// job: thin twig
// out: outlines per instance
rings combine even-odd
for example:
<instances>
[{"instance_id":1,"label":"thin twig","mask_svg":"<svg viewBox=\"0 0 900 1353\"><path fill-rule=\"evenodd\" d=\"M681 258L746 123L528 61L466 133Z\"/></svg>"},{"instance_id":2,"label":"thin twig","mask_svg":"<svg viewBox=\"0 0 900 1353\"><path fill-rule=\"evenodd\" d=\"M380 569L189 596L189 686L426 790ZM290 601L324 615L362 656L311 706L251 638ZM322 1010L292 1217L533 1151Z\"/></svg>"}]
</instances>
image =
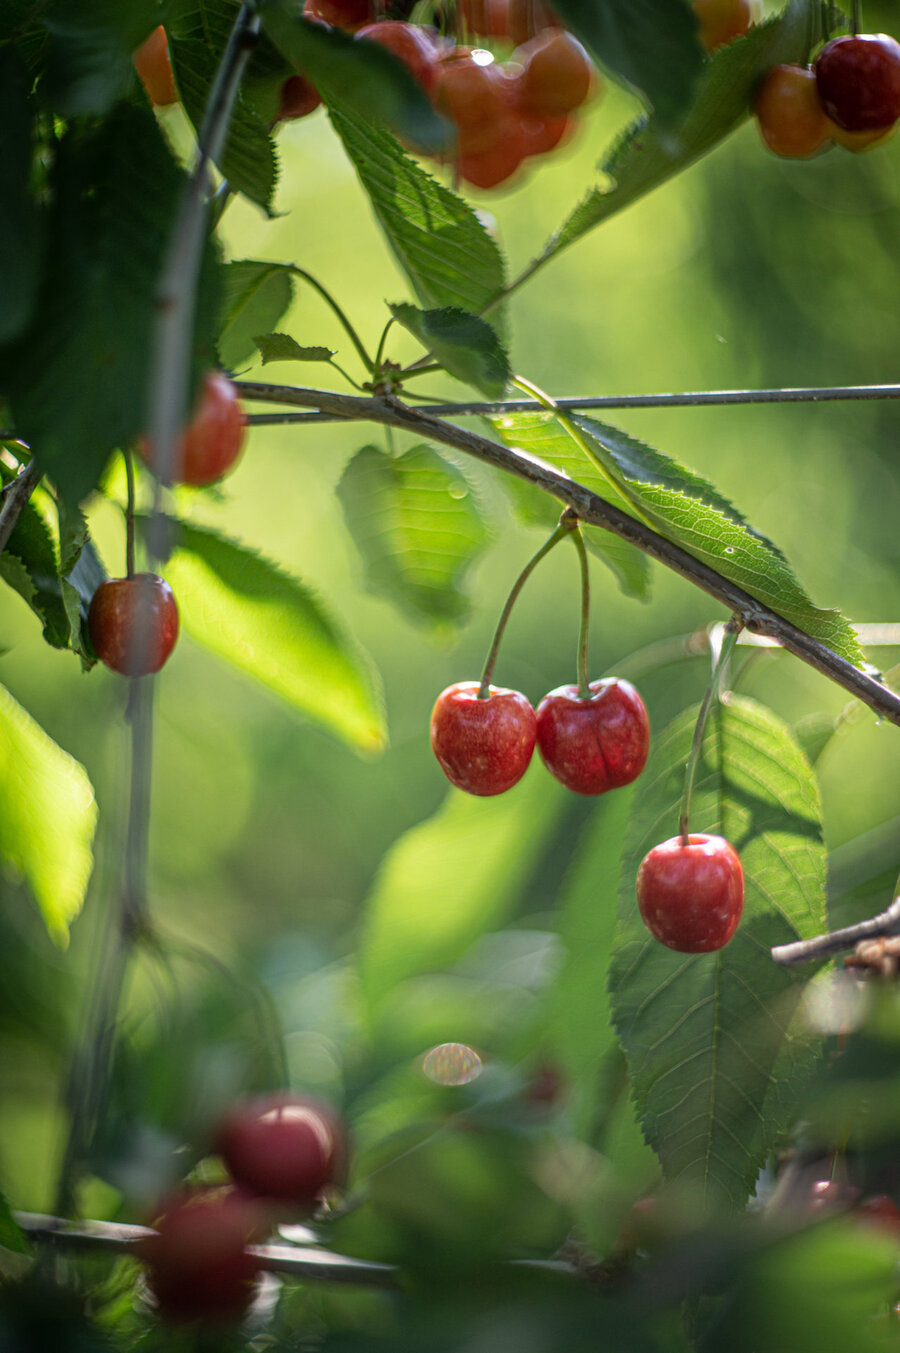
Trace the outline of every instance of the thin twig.
<instances>
[{"instance_id":1,"label":"thin twig","mask_svg":"<svg viewBox=\"0 0 900 1353\"><path fill-rule=\"evenodd\" d=\"M628 395L567 397L554 400L557 407L564 410L633 409L847 401L886 400L900 399L900 384L880 385L749 389ZM509 413L541 411L543 407L539 401L530 399L512 399L500 401L473 401L436 403L429 406L430 412L439 416L501 416ZM248 419L251 426L338 421L349 416L322 411L301 413L255 414ZM271 402L291 403L290 399L251 393L260 388L251 382L238 382L238 388L250 398ZM365 418L364 414L358 413L348 418ZM271 390L289 387L267 386Z\"/></svg>"},{"instance_id":2,"label":"thin twig","mask_svg":"<svg viewBox=\"0 0 900 1353\"><path fill-rule=\"evenodd\" d=\"M503 446L480 435L441 420L429 412L409 407L392 398L363 398L326 391L243 382L240 390L247 399L277 399L297 405L318 408L341 417L361 417L433 439L544 489L571 508L582 522L602 527L632 544L715 598L731 613L739 616L746 630L777 640L784 648L854 695L881 717L900 726L900 696L758 601L743 589L662 536L538 458Z\"/></svg>"},{"instance_id":3,"label":"thin twig","mask_svg":"<svg viewBox=\"0 0 900 1353\"><path fill-rule=\"evenodd\" d=\"M397 1285L397 1270L393 1265L371 1262L310 1246L250 1245L246 1251L255 1256L264 1271L320 1281L376 1287L393 1287ZM71 1222L59 1217L43 1214L16 1212L14 1218L17 1224L32 1240L65 1248L133 1255L154 1232L143 1226L99 1221Z\"/></svg>"},{"instance_id":4,"label":"thin twig","mask_svg":"<svg viewBox=\"0 0 900 1353\"><path fill-rule=\"evenodd\" d=\"M0 550L4 549L23 511L43 475L33 458L7 487L3 496L3 504L0 510Z\"/></svg>"},{"instance_id":5,"label":"thin twig","mask_svg":"<svg viewBox=\"0 0 900 1353\"><path fill-rule=\"evenodd\" d=\"M813 938L772 948L771 955L775 962L784 967L792 967L817 959L825 958L854 947L863 940L900 935L900 896L883 913L858 923Z\"/></svg>"}]
</instances>

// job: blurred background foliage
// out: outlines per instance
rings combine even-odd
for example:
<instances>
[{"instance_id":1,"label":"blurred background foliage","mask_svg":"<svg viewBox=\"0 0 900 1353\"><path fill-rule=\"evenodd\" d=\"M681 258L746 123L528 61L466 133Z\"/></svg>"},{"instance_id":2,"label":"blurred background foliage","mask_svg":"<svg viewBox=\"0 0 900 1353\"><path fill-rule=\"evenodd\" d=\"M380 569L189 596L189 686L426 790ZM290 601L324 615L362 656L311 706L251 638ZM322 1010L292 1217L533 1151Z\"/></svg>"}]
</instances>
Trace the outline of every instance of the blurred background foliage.
<instances>
[{"instance_id":1,"label":"blurred background foliage","mask_svg":"<svg viewBox=\"0 0 900 1353\"><path fill-rule=\"evenodd\" d=\"M383 434L366 427L256 428L238 470L217 490L180 495L182 514L259 549L311 586L369 653L382 679L391 746L365 760L191 641L182 640L159 683L151 845L152 904L164 948L142 953L133 976L107 1121L83 1205L91 1215L137 1217L164 1182L203 1154L210 1122L235 1091L271 1083L270 1012L251 991L260 977L284 1026L291 1083L341 1104L354 1131L361 1175L437 1119L473 1116L490 1147L476 1154L462 1132L443 1151L418 1153L383 1173L377 1225L362 1212L345 1220L345 1243L375 1257L421 1260L422 1235L452 1256L466 1235L501 1253L512 1241L489 1230L484 1217L501 1217L524 1247L550 1251L564 1236L558 1208L581 1205L586 1233L601 1249L656 1169L633 1121L601 979L591 991L554 981L578 952L605 953L614 927L617 859L629 797L576 802L537 767L502 801L465 801L448 788L428 746L428 718L436 694L453 680L476 678L507 590L541 536L518 525L489 471L465 467L493 520L493 539L466 581L472 613L460 629L427 630L368 592L334 490L350 457ZM806 163L775 160L749 123L704 161L565 252L511 302L513 368L556 395L896 381L900 337L900 137L868 156L835 151ZM5 588L0 599L0 678L51 735L88 768L101 808L94 884L67 953L54 948L22 887L7 875L0 882L0 1187L15 1208L50 1209L62 1132L58 1098L63 1065L87 993L93 944L119 880L127 757L123 683L100 668L85 678L72 655L49 650L28 607ZM784 549L814 600L861 622L896 620L900 603L897 452L900 405L889 402L630 412L607 417L705 475ZM818 757L835 920L846 923L887 905L900 841L897 731L848 706L844 693L785 655L739 650L734 683L796 725L838 728ZM282 167L274 220L236 201L222 225L229 256L294 261L330 287L372 348L392 303L408 292L323 112L280 131ZM646 646L726 618L709 598L655 566L651 603L624 600L607 572L595 565L591 670L637 676L656 730L703 693L709 660L695 657L648 667L630 659ZM518 271L582 196L601 152L636 110L625 94L609 89L569 144L508 191L479 196ZM579 599L575 553L560 549L541 566L516 609L494 679L533 698L573 678ZM539 1175L545 1113L528 1094L549 1064L562 1074L556 1105L576 1141L615 1164L615 1181L575 1160L572 1179L593 1179L596 1194ZM300 283L282 328L304 345L328 345L352 369L346 336L314 293ZM436 1086L421 1072L421 1055L447 1041L476 1047L486 1068L470 1085ZM120 512L98 497L91 525L108 569L120 571L125 544ZM734 1348L755 1288L773 1292L772 1258L750 1263L726 1325ZM303 382L313 369L273 364L239 373L250 378ZM796 1241L789 1263L817 1282L835 1256L807 1255ZM407 953L392 929L398 915L421 916L418 936ZM890 28L893 5L867 4L867 27ZM458 1185L494 1160L490 1192ZM427 1196L429 1217L446 1216L446 1235L409 1213ZM537 1174L542 1206L510 1206ZM394 328L391 355L412 360L416 344ZM187 145L178 109L162 115L170 136ZM448 379L418 388L453 399L464 391ZM529 1347L509 1327L490 1346ZM878 649L870 658L888 668L898 654ZM779 1273L785 1311L796 1289Z\"/></svg>"}]
</instances>

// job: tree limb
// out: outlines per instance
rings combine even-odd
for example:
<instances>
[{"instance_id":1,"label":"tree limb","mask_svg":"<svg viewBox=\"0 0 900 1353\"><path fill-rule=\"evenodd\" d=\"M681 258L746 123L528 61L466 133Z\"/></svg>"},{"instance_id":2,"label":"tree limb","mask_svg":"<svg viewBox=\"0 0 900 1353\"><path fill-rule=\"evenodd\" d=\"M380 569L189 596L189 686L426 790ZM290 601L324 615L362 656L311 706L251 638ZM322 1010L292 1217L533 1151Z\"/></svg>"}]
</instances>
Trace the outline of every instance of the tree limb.
<instances>
[{"instance_id":1,"label":"tree limb","mask_svg":"<svg viewBox=\"0 0 900 1353\"><path fill-rule=\"evenodd\" d=\"M816 959L825 958L854 947L861 941L886 937L900 934L900 896L884 912L861 922L803 941L798 941L773 948L770 953L775 962L784 967L792 967Z\"/></svg>"},{"instance_id":2,"label":"tree limb","mask_svg":"<svg viewBox=\"0 0 900 1353\"><path fill-rule=\"evenodd\" d=\"M581 521L611 531L711 595L739 618L749 632L766 636L851 693L880 717L900 726L900 696L752 597L749 593L656 532L538 458L505 447L481 435L446 422L425 411L409 407L393 397L366 398L327 391L254 382L236 382L240 394L246 399L319 409L340 418L362 419L395 427L447 445L543 489L571 508Z\"/></svg>"}]
</instances>

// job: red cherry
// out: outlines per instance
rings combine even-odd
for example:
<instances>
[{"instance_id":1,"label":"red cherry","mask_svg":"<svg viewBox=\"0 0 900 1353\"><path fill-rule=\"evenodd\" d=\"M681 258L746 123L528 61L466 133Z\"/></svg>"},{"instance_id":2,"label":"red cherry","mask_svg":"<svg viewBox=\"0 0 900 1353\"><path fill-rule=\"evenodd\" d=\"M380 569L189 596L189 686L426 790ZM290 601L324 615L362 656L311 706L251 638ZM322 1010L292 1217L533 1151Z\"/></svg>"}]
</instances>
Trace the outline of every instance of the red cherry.
<instances>
[{"instance_id":1,"label":"red cherry","mask_svg":"<svg viewBox=\"0 0 900 1353\"><path fill-rule=\"evenodd\" d=\"M520 136L511 135L479 153L461 153L457 162L458 174L465 181L479 188L487 190L498 186L513 176L519 168L524 157L524 144Z\"/></svg>"},{"instance_id":2,"label":"red cherry","mask_svg":"<svg viewBox=\"0 0 900 1353\"><path fill-rule=\"evenodd\" d=\"M322 101L318 90L306 77L299 73L287 78L282 85L277 120L294 120L304 117L316 110Z\"/></svg>"},{"instance_id":3,"label":"red cherry","mask_svg":"<svg viewBox=\"0 0 900 1353\"><path fill-rule=\"evenodd\" d=\"M511 133L515 134L516 116L513 111L507 78L498 64L492 61L483 64L475 60L469 49L457 48L440 59L438 66L438 82L435 94L436 109L454 122L459 155L479 154L491 150Z\"/></svg>"},{"instance_id":4,"label":"red cherry","mask_svg":"<svg viewBox=\"0 0 900 1353\"><path fill-rule=\"evenodd\" d=\"M700 22L699 41L710 55L722 46L747 33L755 17L753 0L693 0L693 8Z\"/></svg>"},{"instance_id":5,"label":"red cherry","mask_svg":"<svg viewBox=\"0 0 900 1353\"><path fill-rule=\"evenodd\" d=\"M234 384L220 372L212 371L206 374L192 419L176 447L175 462L171 476L172 482L200 487L209 485L224 476L235 463L242 449L246 427L245 417ZM152 448L143 437L138 444L139 452L152 469L156 469Z\"/></svg>"},{"instance_id":6,"label":"red cherry","mask_svg":"<svg viewBox=\"0 0 900 1353\"><path fill-rule=\"evenodd\" d=\"M123 675L134 677L147 675L158 671L168 659L178 637L179 621L177 605L169 584L163 578L147 573L137 573L131 577L108 580L100 584L93 596L88 615L88 630L96 655L106 666Z\"/></svg>"},{"instance_id":7,"label":"red cherry","mask_svg":"<svg viewBox=\"0 0 900 1353\"><path fill-rule=\"evenodd\" d=\"M169 55L167 39L164 27L160 24L132 54L133 63L152 105L163 107L178 103L178 95Z\"/></svg>"},{"instance_id":8,"label":"red cherry","mask_svg":"<svg viewBox=\"0 0 900 1353\"><path fill-rule=\"evenodd\" d=\"M890 36L878 34L839 37L826 44L816 60L815 69L819 98L826 113L840 127L852 133L890 128L900 117L900 44Z\"/></svg>"},{"instance_id":9,"label":"red cherry","mask_svg":"<svg viewBox=\"0 0 900 1353\"><path fill-rule=\"evenodd\" d=\"M549 9L541 0L509 0L507 19L508 35L516 46L526 43L542 30L558 26L558 22Z\"/></svg>"},{"instance_id":10,"label":"red cherry","mask_svg":"<svg viewBox=\"0 0 900 1353\"><path fill-rule=\"evenodd\" d=\"M691 834L686 846L679 835L656 846L644 857L637 874L637 897L641 916L654 937L668 947L682 953L701 953L720 949L730 940L738 925L743 907L743 873L738 855L723 837L704 834Z\"/></svg>"},{"instance_id":11,"label":"red cherry","mask_svg":"<svg viewBox=\"0 0 900 1353\"><path fill-rule=\"evenodd\" d=\"M810 67L785 64L776 66L768 72L757 93L754 108L761 135L767 146L777 155L790 158L806 158L814 155L830 142L831 126L818 98L815 73Z\"/></svg>"},{"instance_id":12,"label":"red cherry","mask_svg":"<svg viewBox=\"0 0 900 1353\"><path fill-rule=\"evenodd\" d=\"M259 1261L245 1250L247 1245L262 1242L271 1228L260 1201L229 1188L190 1188L164 1202L155 1223L155 1233L140 1241L136 1252L148 1266L147 1283L156 1300L160 1316L172 1323L200 1322L218 1324L240 1321L253 1301L260 1268Z\"/></svg>"},{"instance_id":13,"label":"red cherry","mask_svg":"<svg viewBox=\"0 0 900 1353\"><path fill-rule=\"evenodd\" d=\"M313 1207L322 1193L342 1172L346 1157L346 1138L340 1119L329 1107L316 1100L287 1094L280 1094L242 1102L235 1105L225 1117L217 1133L216 1146L235 1182L266 1198L307 1208Z\"/></svg>"},{"instance_id":14,"label":"red cherry","mask_svg":"<svg viewBox=\"0 0 900 1353\"><path fill-rule=\"evenodd\" d=\"M461 0L460 10L464 18L466 29L473 34L483 36L504 38L509 36L509 18L510 0Z\"/></svg>"},{"instance_id":15,"label":"red cherry","mask_svg":"<svg viewBox=\"0 0 900 1353\"><path fill-rule=\"evenodd\" d=\"M521 141L525 157L537 156L549 152L562 142L571 128L572 124L566 115L544 118L524 117L520 127Z\"/></svg>"},{"instance_id":16,"label":"red cherry","mask_svg":"<svg viewBox=\"0 0 900 1353\"><path fill-rule=\"evenodd\" d=\"M584 795L597 795L632 782L643 770L649 750L649 722L644 704L635 688L627 681L608 678L590 683L590 699L581 699L576 685L558 687L544 697L537 709L537 739L541 755L550 772L569 789Z\"/></svg>"},{"instance_id":17,"label":"red cherry","mask_svg":"<svg viewBox=\"0 0 900 1353\"><path fill-rule=\"evenodd\" d=\"M385 47L407 66L413 76L427 93L432 93L438 82L437 48L423 27L398 21L385 20L362 28L356 33L357 38L376 42Z\"/></svg>"},{"instance_id":18,"label":"red cherry","mask_svg":"<svg viewBox=\"0 0 900 1353\"><path fill-rule=\"evenodd\" d=\"M536 732L535 712L526 697L517 691L490 686L488 697L478 699L479 682L452 684L438 696L431 718L431 741L434 754L451 783L471 794L489 796L505 792L520 780L528 766L534 749Z\"/></svg>"},{"instance_id":19,"label":"red cherry","mask_svg":"<svg viewBox=\"0 0 900 1353\"><path fill-rule=\"evenodd\" d=\"M512 58L523 66L517 80L519 104L525 114L541 118L555 117L569 113L586 101L594 85L594 67L584 47L569 33L560 29L548 29L517 50Z\"/></svg>"},{"instance_id":20,"label":"red cherry","mask_svg":"<svg viewBox=\"0 0 900 1353\"><path fill-rule=\"evenodd\" d=\"M305 18L319 18L331 25L352 31L372 21L376 18L371 0L307 0L303 13Z\"/></svg>"},{"instance_id":21,"label":"red cherry","mask_svg":"<svg viewBox=\"0 0 900 1353\"><path fill-rule=\"evenodd\" d=\"M857 1205L856 1211L861 1221L896 1237L900 1234L900 1210L892 1198L886 1194L878 1194L869 1196Z\"/></svg>"}]
</instances>

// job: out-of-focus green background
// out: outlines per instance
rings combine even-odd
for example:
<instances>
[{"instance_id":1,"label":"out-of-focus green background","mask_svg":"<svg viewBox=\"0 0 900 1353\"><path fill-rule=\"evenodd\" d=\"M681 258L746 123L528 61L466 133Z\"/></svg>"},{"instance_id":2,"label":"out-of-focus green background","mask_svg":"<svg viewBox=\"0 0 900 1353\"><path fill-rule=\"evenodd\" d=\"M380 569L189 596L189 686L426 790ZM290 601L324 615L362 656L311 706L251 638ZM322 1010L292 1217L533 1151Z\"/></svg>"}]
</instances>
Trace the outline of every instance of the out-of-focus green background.
<instances>
[{"instance_id":1,"label":"out-of-focus green background","mask_svg":"<svg viewBox=\"0 0 900 1353\"><path fill-rule=\"evenodd\" d=\"M283 1017L293 1082L339 1100L366 1087L370 1049L360 1025L352 959L373 878L392 842L438 809L448 788L428 748L428 720L434 697L450 681L477 677L506 591L541 537L516 525L496 481L476 469L497 537L470 577L472 617L459 634L430 635L369 594L333 490L354 451L384 435L376 428L254 429L239 469L216 491L183 496L182 511L263 551L312 586L369 652L383 679L391 748L378 760L362 760L185 638L158 683L151 859L152 907L167 935L202 946L238 972L263 975ZM749 123L708 159L571 248L516 297L511 306L514 367L553 395L890 382L900 374L900 139L861 157L837 150L803 164L774 159ZM77 1027L95 938L119 879L128 753L122 681L101 669L83 678L73 657L47 649L27 607L6 588L0 597L0 681L90 773L102 811L94 884L68 953L55 950L21 887L6 876L0 913L0 1186L15 1207L50 1208L61 1123L57 1103L65 1052ZM813 598L861 622L897 620L900 405L884 402L622 413L621 425L703 473L784 549ZM330 287L372 348L392 302L409 294L323 112L281 130L280 215L271 221L239 202L228 211L224 234L231 257L295 261ZM175 953L167 962L142 960L134 979L129 1032L136 1047L157 1049L130 1081L147 1092L145 1158L165 1157L190 1114L183 1107L252 1077L255 1039L239 986L205 964ZM883 873L900 829L888 826L873 851L846 844L900 815L897 730L857 711L819 762L829 845L840 848L848 879ZM524 265L594 180L593 165L636 106L610 88L567 145L507 191L478 195L477 205L492 215L514 272ZM574 675L579 583L574 553L562 549L545 562L522 596L495 677L537 699ZM553 969L553 908L572 845L593 807L570 805L521 902L512 927L472 961L503 971L513 1025L541 985L540 951ZM599 675L645 645L727 617L709 598L655 567L652 603L628 602L595 562L591 667ZM764 655L739 676L741 689L768 703L789 722L848 704L845 694L786 656ZM656 729L703 691L708 665L696 659L656 669L641 684ZM348 340L314 292L299 285L285 328L303 344L328 344L352 370ZM92 519L108 569L124 565L121 515L100 501ZM97 1183L85 1205L112 1214L121 1195L139 1199L143 1188L119 1172L116 1192ZM314 368L266 367L266 379L307 382ZM423 1015L421 1047L455 1038L450 1026L438 1036ZM890 6L868 5L867 25L890 26ZM462 398L464 391L447 380L421 389ZM393 355L411 359L416 347L395 333ZM879 649L872 660L890 667L897 652ZM182 134L178 111L165 115L174 137ZM429 906L429 878L421 877L421 906ZM870 911L890 900L875 887Z\"/></svg>"}]
</instances>

